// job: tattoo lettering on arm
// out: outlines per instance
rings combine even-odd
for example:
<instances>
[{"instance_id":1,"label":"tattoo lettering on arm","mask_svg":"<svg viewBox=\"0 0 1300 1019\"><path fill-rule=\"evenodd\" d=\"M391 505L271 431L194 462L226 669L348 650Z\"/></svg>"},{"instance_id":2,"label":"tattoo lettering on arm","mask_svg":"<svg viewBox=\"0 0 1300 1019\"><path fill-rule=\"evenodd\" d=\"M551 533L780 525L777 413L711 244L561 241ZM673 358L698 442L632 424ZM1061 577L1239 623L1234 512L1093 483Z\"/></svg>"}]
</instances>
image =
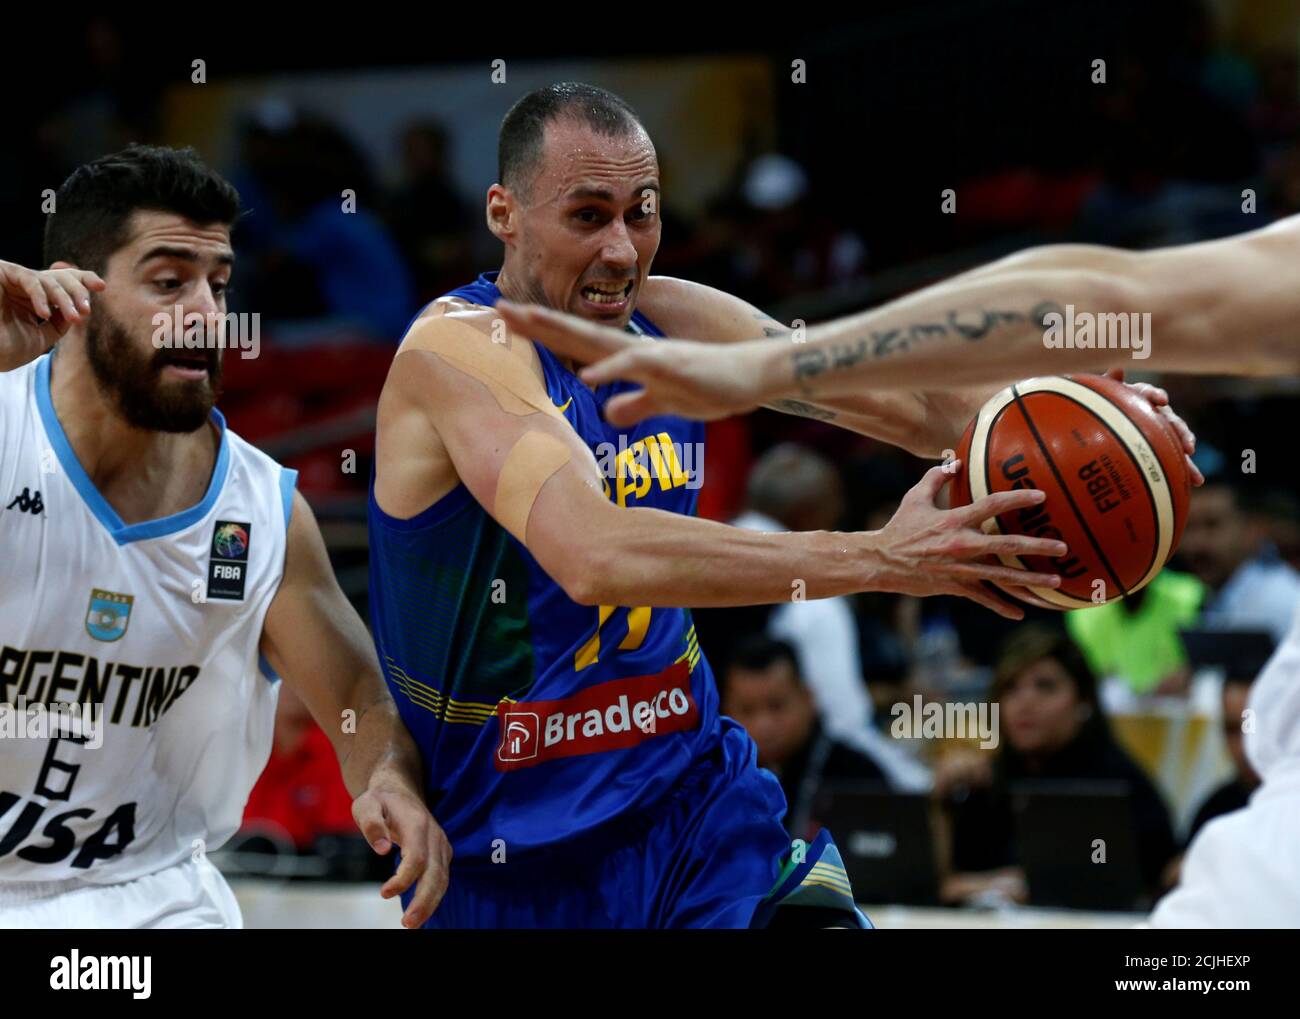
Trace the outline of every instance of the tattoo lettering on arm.
<instances>
[{"instance_id":1,"label":"tattoo lettering on arm","mask_svg":"<svg viewBox=\"0 0 1300 1019\"><path fill-rule=\"evenodd\" d=\"M794 350L792 358L795 380L805 395L812 396L812 392L806 381L826 371L829 365L829 358L825 350L818 348Z\"/></svg>"},{"instance_id":2,"label":"tattoo lettering on arm","mask_svg":"<svg viewBox=\"0 0 1300 1019\"><path fill-rule=\"evenodd\" d=\"M806 383L807 379L831 370L840 370L857 364L869 356L868 339L860 338L851 342L831 344L824 348L801 349L794 352L793 361L796 379L805 395L812 395Z\"/></svg>"},{"instance_id":3,"label":"tattoo lettering on arm","mask_svg":"<svg viewBox=\"0 0 1300 1019\"><path fill-rule=\"evenodd\" d=\"M834 411L801 401L790 399L780 399L768 404L770 408L790 414L827 422L835 420L838 416Z\"/></svg>"},{"instance_id":4,"label":"tattoo lettering on arm","mask_svg":"<svg viewBox=\"0 0 1300 1019\"><path fill-rule=\"evenodd\" d=\"M1026 316L1017 312L982 311L977 313L978 321L972 316L965 316L955 311L949 314L949 324L958 334L971 341L983 340L998 324L1025 321Z\"/></svg>"},{"instance_id":5,"label":"tattoo lettering on arm","mask_svg":"<svg viewBox=\"0 0 1300 1019\"><path fill-rule=\"evenodd\" d=\"M971 311L952 309L944 322L920 322L901 327L871 331L867 335L848 342L814 346L792 352L792 365L796 382L805 396L814 396L807 381L822 374L848 368L866 359L876 359L906 351L913 346L927 341L958 336L969 342L980 342L1006 325L1032 322L1044 328L1044 317L1051 312L1063 313L1063 309L1054 302L1044 300L1026 312L984 309Z\"/></svg>"}]
</instances>

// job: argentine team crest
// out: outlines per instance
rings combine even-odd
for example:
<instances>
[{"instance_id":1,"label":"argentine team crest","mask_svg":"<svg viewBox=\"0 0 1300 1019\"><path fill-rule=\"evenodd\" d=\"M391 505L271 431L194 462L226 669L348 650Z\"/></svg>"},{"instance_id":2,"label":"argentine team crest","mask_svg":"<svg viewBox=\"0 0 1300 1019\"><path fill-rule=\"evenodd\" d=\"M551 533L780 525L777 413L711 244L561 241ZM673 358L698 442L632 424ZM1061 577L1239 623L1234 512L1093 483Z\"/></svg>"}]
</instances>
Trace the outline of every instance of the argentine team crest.
<instances>
[{"instance_id":1,"label":"argentine team crest","mask_svg":"<svg viewBox=\"0 0 1300 1019\"><path fill-rule=\"evenodd\" d=\"M111 642L119 640L126 632L133 603L133 596L99 589L92 589L86 620L86 629L90 636L98 641Z\"/></svg>"}]
</instances>

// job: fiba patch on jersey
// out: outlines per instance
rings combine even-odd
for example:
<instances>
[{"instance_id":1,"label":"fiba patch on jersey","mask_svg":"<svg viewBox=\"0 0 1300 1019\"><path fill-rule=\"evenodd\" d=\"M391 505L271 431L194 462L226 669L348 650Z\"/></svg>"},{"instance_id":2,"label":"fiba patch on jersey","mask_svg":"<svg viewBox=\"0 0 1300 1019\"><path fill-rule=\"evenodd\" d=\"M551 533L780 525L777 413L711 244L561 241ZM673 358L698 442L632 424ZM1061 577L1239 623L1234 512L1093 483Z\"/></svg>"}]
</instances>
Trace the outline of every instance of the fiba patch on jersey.
<instances>
[{"instance_id":1,"label":"fiba patch on jersey","mask_svg":"<svg viewBox=\"0 0 1300 1019\"><path fill-rule=\"evenodd\" d=\"M251 524L247 522L218 521L214 525L207 584L207 598L212 599L240 600L244 598L250 540Z\"/></svg>"},{"instance_id":2,"label":"fiba patch on jersey","mask_svg":"<svg viewBox=\"0 0 1300 1019\"><path fill-rule=\"evenodd\" d=\"M118 641L126 633L134 598L130 595L92 588L86 620L86 630L92 638L105 642Z\"/></svg>"},{"instance_id":3,"label":"fiba patch on jersey","mask_svg":"<svg viewBox=\"0 0 1300 1019\"><path fill-rule=\"evenodd\" d=\"M493 764L498 771L512 771L550 760L630 747L655 737L696 727L700 715L691 691L689 667L682 661L661 673L609 681L585 689L566 699L498 704L498 718L501 736Z\"/></svg>"}]
</instances>

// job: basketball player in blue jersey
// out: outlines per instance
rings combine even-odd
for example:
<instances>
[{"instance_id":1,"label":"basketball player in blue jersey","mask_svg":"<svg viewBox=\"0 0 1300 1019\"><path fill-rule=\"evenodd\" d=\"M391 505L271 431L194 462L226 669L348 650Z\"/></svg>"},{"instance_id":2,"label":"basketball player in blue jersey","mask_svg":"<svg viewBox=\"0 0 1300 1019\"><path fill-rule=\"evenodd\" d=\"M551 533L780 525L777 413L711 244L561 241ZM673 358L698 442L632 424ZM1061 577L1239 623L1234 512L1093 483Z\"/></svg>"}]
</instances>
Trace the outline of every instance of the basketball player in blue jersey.
<instances>
[{"instance_id":1,"label":"basketball player in blue jersey","mask_svg":"<svg viewBox=\"0 0 1300 1019\"><path fill-rule=\"evenodd\" d=\"M1132 361L1130 350L1102 346L1064 346L1048 343L1036 309L1074 307L1076 316L1150 312L1153 325L1143 368L1175 373L1294 377L1300 374L1300 290L1292 282L1300 256L1300 215L1224 239L1138 252L1097 246L1060 244L1027 250L881 306L813 328L799 348L757 338L723 352L709 344L675 340L643 345L586 321L533 306L500 310L510 325L591 366L581 374L595 385L616 385L624 395L608 404L609 417L629 428L644 416L675 414L712 419L780 398L833 401L841 394L902 391L940 375L951 386L1003 385L1027 375L1114 369ZM1300 708L1300 606L1292 606L1293 625L1253 685L1241 722L1248 758L1264 780L1248 805L1203 827L1188 849L1178 886L1158 902L1149 923L1164 928L1300 927ZM1143 390L1170 417L1190 453L1195 439L1170 410L1162 390ZM953 324L983 323L979 330L953 328Z\"/></svg>"},{"instance_id":2,"label":"basketball player in blue jersey","mask_svg":"<svg viewBox=\"0 0 1300 1019\"><path fill-rule=\"evenodd\" d=\"M655 927L864 926L835 847L824 831L812 844L793 843L779 822L787 808L777 779L756 767L755 746L739 725L720 715L713 674L696 641L689 609L818 598L869 590L963 595L1014 617L979 582L1057 584L1055 576L1022 574L979 562L991 552L1064 553L1061 542L982 533L989 516L1042 501L1038 492L1003 493L959 512L934 505L948 474L936 467L905 499L891 523L874 533L757 533L693 518L703 426L674 416L655 416L626 431L608 424L602 409L623 387L587 388L566 361L506 328L493 307L500 298L536 302L647 338L678 331L726 341L751 336L760 312L712 288L648 275L659 241L659 173L653 145L631 110L618 98L591 86L564 84L534 91L510 109L500 131L500 180L487 191L487 223L505 247L503 266L434 301L411 324L390 370L378 411L377 461L370 510L372 624L390 689L424 756L427 800L455 849L451 881L431 926ZM906 442L929 443L937 407L916 396L844 400L835 412L861 429Z\"/></svg>"},{"instance_id":3,"label":"basketball player in blue jersey","mask_svg":"<svg viewBox=\"0 0 1300 1019\"><path fill-rule=\"evenodd\" d=\"M419 926L434 909L446 882L450 848L423 801L420 758L389 697L366 628L337 585L312 509L294 489L295 475L229 431L214 404L221 391L223 349L208 342L219 338L234 259L229 233L240 212L236 190L187 151L135 146L80 167L60 187L46 230L44 272L0 261L0 716L0 928L241 926L234 894L206 856L237 831L248 796L270 753L279 675L299 693L335 747L358 825L378 853L399 845L406 859L380 893L407 893L406 927ZM39 722L72 706L91 708L94 725L53 730ZM168 345L159 317L175 339L197 314L199 346Z\"/></svg>"}]
</instances>

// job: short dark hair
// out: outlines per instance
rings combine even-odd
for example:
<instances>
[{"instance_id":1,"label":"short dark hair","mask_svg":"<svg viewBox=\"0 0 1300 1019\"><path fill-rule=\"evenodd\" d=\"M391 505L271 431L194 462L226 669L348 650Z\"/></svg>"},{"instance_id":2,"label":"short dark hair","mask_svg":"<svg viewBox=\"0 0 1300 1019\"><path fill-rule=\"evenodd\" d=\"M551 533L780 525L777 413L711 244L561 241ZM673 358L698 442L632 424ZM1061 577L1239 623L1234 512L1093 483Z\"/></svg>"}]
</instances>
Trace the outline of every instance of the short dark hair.
<instances>
[{"instance_id":1,"label":"short dark hair","mask_svg":"<svg viewBox=\"0 0 1300 1019\"><path fill-rule=\"evenodd\" d=\"M1062 627L1049 624L1027 623L1013 631L1003 644L995 666L991 697L999 700L1010 684L1028 667L1044 659L1053 659L1060 664L1073 683L1080 701L1089 704L1097 713L1101 710L1097 677L1080 648Z\"/></svg>"},{"instance_id":2,"label":"short dark hair","mask_svg":"<svg viewBox=\"0 0 1300 1019\"><path fill-rule=\"evenodd\" d=\"M55 195L55 212L47 218L44 237L44 262L47 267L55 261L68 261L83 269L102 273L110 256L129 241L128 226L132 214L139 209L173 212L199 224L221 223L232 227L240 214L240 201L236 189L201 160L195 150L133 144L122 150L94 160L76 169L62 184Z\"/></svg>"},{"instance_id":3,"label":"short dark hair","mask_svg":"<svg viewBox=\"0 0 1300 1019\"><path fill-rule=\"evenodd\" d=\"M754 633L741 638L735 645L727 661L727 671L737 668L753 671L764 671L781 662L789 663L797 680L802 683L802 672L797 653L793 645L787 641L770 637L762 633Z\"/></svg>"},{"instance_id":4,"label":"short dark hair","mask_svg":"<svg viewBox=\"0 0 1300 1019\"><path fill-rule=\"evenodd\" d=\"M572 117L604 137L621 138L644 126L635 112L621 97L599 87L577 82L560 82L534 90L517 101L505 115L499 132L498 153L498 182L526 194L529 190L542 154L546 125L562 117Z\"/></svg>"}]
</instances>

